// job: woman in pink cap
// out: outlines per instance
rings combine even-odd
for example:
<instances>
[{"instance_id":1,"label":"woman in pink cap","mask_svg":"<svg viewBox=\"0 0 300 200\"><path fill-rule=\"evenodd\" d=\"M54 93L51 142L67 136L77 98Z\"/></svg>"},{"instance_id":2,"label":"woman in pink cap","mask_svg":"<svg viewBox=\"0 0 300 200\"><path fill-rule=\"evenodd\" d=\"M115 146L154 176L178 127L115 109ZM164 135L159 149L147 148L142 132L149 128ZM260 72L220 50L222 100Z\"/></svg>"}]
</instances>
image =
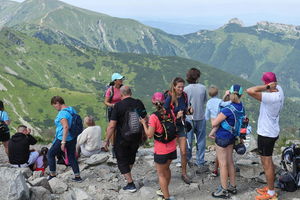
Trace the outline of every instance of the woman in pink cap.
<instances>
[{"instance_id":1,"label":"woman in pink cap","mask_svg":"<svg viewBox=\"0 0 300 200\"><path fill-rule=\"evenodd\" d=\"M176 141L177 133L176 135L175 116L171 113L166 111L163 106L165 101L163 93L156 92L152 98L152 102L156 108L156 112L150 115L149 122L149 127L144 119L140 121L143 125L146 135L150 138L154 137L154 160L156 167L159 180L160 188L156 193L160 196L161 199L173 199L175 198L170 196L168 186L170 182L171 178L170 164L173 160L177 158L176 145Z\"/></svg>"}]
</instances>

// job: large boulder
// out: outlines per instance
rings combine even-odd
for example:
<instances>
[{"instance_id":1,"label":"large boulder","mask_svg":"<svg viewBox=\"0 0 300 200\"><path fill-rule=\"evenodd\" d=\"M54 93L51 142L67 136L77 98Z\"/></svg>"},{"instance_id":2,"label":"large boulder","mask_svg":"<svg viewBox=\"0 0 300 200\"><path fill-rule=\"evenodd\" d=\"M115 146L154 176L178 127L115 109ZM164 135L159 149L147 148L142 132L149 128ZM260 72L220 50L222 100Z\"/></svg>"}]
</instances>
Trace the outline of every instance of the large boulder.
<instances>
[{"instance_id":1,"label":"large boulder","mask_svg":"<svg viewBox=\"0 0 300 200\"><path fill-rule=\"evenodd\" d=\"M49 191L43 187L41 186L37 186L39 187L34 187L30 188L30 200L50 200L52 199L50 191Z\"/></svg>"},{"instance_id":2,"label":"large boulder","mask_svg":"<svg viewBox=\"0 0 300 200\"><path fill-rule=\"evenodd\" d=\"M84 191L82 189L76 188L72 188L72 189L62 195L62 198L65 200L94 200L94 198L93 198Z\"/></svg>"},{"instance_id":3,"label":"large boulder","mask_svg":"<svg viewBox=\"0 0 300 200\"><path fill-rule=\"evenodd\" d=\"M15 168L13 169L22 173L26 179L27 179L32 176L33 173L32 170L27 167L25 168Z\"/></svg>"},{"instance_id":4,"label":"large boulder","mask_svg":"<svg viewBox=\"0 0 300 200\"><path fill-rule=\"evenodd\" d=\"M240 176L244 177L245 178L250 179L259 177L264 170L263 169L261 164L253 161L250 159L246 159L248 160L239 160L237 163L237 165L240 170Z\"/></svg>"},{"instance_id":5,"label":"large boulder","mask_svg":"<svg viewBox=\"0 0 300 200\"><path fill-rule=\"evenodd\" d=\"M52 191L51 187L46 177L42 177L38 178L34 180L29 182L32 186L41 186L50 191Z\"/></svg>"},{"instance_id":6,"label":"large boulder","mask_svg":"<svg viewBox=\"0 0 300 200\"><path fill-rule=\"evenodd\" d=\"M101 164L105 162L109 159L109 155L106 153L101 153L99 154L95 154L93 155L85 161L85 163L91 166L96 165L97 165Z\"/></svg>"},{"instance_id":7,"label":"large boulder","mask_svg":"<svg viewBox=\"0 0 300 200\"><path fill-rule=\"evenodd\" d=\"M53 192L53 193L58 194L64 193L68 188L68 185L67 185L63 182L57 178L52 178L49 182L50 185Z\"/></svg>"},{"instance_id":8,"label":"large boulder","mask_svg":"<svg viewBox=\"0 0 300 200\"><path fill-rule=\"evenodd\" d=\"M17 170L14 168L1 167L0 170L0 186L1 184L0 191L0 195L1 199L6 200L25 200L29 199L29 189L26 183L25 178L21 171Z\"/></svg>"}]
</instances>

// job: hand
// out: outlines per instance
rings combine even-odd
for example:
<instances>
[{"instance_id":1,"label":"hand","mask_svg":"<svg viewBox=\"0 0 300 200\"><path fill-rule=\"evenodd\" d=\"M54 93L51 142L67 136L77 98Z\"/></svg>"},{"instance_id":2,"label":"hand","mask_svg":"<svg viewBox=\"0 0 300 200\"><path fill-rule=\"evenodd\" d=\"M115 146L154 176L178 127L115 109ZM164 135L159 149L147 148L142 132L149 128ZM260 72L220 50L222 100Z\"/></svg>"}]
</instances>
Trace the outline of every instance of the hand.
<instances>
[{"instance_id":1,"label":"hand","mask_svg":"<svg viewBox=\"0 0 300 200\"><path fill-rule=\"evenodd\" d=\"M272 90L276 89L277 83L278 82L272 82L267 85L269 85L271 90Z\"/></svg>"},{"instance_id":2,"label":"hand","mask_svg":"<svg viewBox=\"0 0 300 200\"><path fill-rule=\"evenodd\" d=\"M209 138L214 139L215 139L215 134L209 134Z\"/></svg>"},{"instance_id":3,"label":"hand","mask_svg":"<svg viewBox=\"0 0 300 200\"><path fill-rule=\"evenodd\" d=\"M104 141L104 147L105 151L108 151L108 148L110 144L109 140L105 140L107 141Z\"/></svg>"},{"instance_id":4,"label":"hand","mask_svg":"<svg viewBox=\"0 0 300 200\"><path fill-rule=\"evenodd\" d=\"M225 96L226 96L230 95L230 91L228 90L225 91Z\"/></svg>"},{"instance_id":5,"label":"hand","mask_svg":"<svg viewBox=\"0 0 300 200\"><path fill-rule=\"evenodd\" d=\"M183 117L183 111L182 110L177 113L177 118L179 118Z\"/></svg>"},{"instance_id":6,"label":"hand","mask_svg":"<svg viewBox=\"0 0 300 200\"><path fill-rule=\"evenodd\" d=\"M61 149L64 153L65 149L65 143L61 143Z\"/></svg>"},{"instance_id":7,"label":"hand","mask_svg":"<svg viewBox=\"0 0 300 200\"><path fill-rule=\"evenodd\" d=\"M139 122L140 120L140 124L141 122L144 126L146 123L146 122L145 118L140 118Z\"/></svg>"}]
</instances>

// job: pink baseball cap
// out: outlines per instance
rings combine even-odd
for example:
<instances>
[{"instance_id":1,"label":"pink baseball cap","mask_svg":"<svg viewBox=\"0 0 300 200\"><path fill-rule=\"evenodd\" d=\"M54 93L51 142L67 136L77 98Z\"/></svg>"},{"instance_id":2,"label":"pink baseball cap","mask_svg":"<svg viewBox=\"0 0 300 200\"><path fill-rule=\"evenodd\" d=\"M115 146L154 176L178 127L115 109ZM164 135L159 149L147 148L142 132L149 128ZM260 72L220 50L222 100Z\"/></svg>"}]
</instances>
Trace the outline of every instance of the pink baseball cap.
<instances>
[{"instance_id":1,"label":"pink baseball cap","mask_svg":"<svg viewBox=\"0 0 300 200\"><path fill-rule=\"evenodd\" d=\"M265 84L268 84L272 82L277 82L277 79L275 73L271 72L266 72L264 73L263 74L263 75L261 79Z\"/></svg>"},{"instance_id":2,"label":"pink baseball cap","mask_svg":"<svg viewBox=\"0 0 300 200\"><path fill-rule=\"evenodd\" d=\"M152 103L161 102L159 103L164 103L165 100L164 95L164 94L160 92L157 92L153 94L152 99Z\"/></svg>"}]
</instances>

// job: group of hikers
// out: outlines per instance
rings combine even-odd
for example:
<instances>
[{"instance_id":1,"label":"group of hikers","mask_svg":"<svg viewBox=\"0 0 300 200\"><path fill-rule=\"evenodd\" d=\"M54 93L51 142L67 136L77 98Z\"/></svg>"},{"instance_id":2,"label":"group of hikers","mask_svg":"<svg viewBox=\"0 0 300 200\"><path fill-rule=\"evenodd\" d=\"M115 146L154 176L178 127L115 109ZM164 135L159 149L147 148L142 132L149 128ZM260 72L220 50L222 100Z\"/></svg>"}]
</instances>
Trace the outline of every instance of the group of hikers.
<instances>
[{"instance_id":1,"label":"group of hikers","mask_svg":"<svg viewBox=\"0 0 300 200\"><path fill-rule=\"evenodd\" d=\"M34 137L30 135L30 129L23 125L18 126L17 133L10 138L9 131L1 131L0 139L3 143L11 165L15 167L25 167L30 166L34 170L40 170L44 172L45 168L49 166L49 180L56 177L56 167L57 159L64 155L72 169L75 177L71 180L78 182L83 181L80 175L77 159L80 154L87 157L104 151L109 151L112 145L112 153L116 158L118 168L127 181L127 185L122 189L133 193L137 190L131 173L139 147L145 140L154 138L154 158L160 189L156 192L160 199L176 199L169 193L169 186L171 178L170 163L177 158L177 143L180 150L181 179L187 184L193 183L187 172L187 166L195 166L197 174L209 171L208 164L205 160L206 138L206 121L210 122L212 128L208 136L216 142L216 153L215 168L211 174L215 176L220 176L220 186L212 193L213 197L226 199L238 192L233 157L233 150L240 154L244 154L246 150L244 143L245 135L245 124L248 120L242 100L244 91L241 85L234 84L225 93L223 99L218 98L218 88L214 86L209 86L208 93L211 98L208 100L206 87L199 82L201 74L200 69L190 68L186 74L186 81L182 77L177 77L172 80L170 89L165 92L155 92L151 98L155 110L149 117L142 101L132 97L132 91L130 87L122 84L125 77L118 73L112 75L110 86L106 89L104 102L108 109L107 115L109 121L104 140L101 144L101 127L96 125L93 116L86 116L83 123L88 127L81 131L80 120L75 109L66 105L64 99L58 95L51 98L51 104L58 112L55 121L56 130L55 138L49 150L45 147L39 151L31 150L29 146L37 142ZM258 149L267 180L267 186L257 189L256 200L277 199L278 194L275 192L274 185L275 174L272 156L275 143L279 135L279 114L283 106L284 96L282 89L277 83L276 75L272 72L266 72L261 76L264 84L246 89L246 93L255 99L261 102L257 125L258 143ZM0 114L1 128L6 129L10 123L9 118L2 101L0 101ZM194 141L196 145L196 161L192 157ZM184 85L187 80L188 86Z\"/></svg>"}]
</instances>

